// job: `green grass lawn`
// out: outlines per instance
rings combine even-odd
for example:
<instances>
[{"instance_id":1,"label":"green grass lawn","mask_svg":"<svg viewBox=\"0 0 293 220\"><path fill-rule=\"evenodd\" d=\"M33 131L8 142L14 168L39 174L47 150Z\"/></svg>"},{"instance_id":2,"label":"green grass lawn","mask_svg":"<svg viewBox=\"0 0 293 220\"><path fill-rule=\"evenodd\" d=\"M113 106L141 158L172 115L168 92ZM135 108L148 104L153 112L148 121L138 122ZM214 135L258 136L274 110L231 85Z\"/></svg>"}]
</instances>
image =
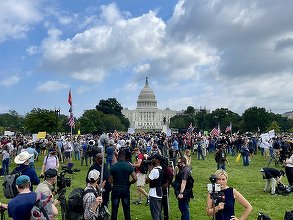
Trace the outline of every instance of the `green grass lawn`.
<instances>
[{"instance_id":1,"label":"green grass lawn","mask_svg":"<svg viewBox=\"0 0 293 220\"><path fill-rule=\"evenodd\" d=\"M253 211L249 218L250 219L257 219L258 212L263 212L269 215L272 220L282 220L284 217L285 210L293 210L293 194L286 196L272 196L268 193L263 193L263 188L265 183L259 171L261 167L267 166L267 162L258 154L253 158L249 167L244 167L242 164L242 160L236 164L235 157L228 157L230 163L227 167L227 171L229 176L228 185L235 188L250 202L253 207ZM191 220L199 220L212 219L206 215L205 210L207 194L206 184L209 183L209 177L216 169L216 164L213 155L208 155L206 160L197 160L195 155L192 155L193 176L195 180L194 192L195 198L190 203ZM81 167L79 161L73 161L75 168L81 168L80 172L72 174L66 174L66 176L72 178L72 186L67 191L68 194L73 187L83 187L85 186L84 182L88 167L84 166ZM135 205L131 204L131 213L132 219L151 220L149 207L144 205L144 203L140 205ZM177 206L177 201L171 188L170 193L170 220L176 220L180 219L180 212ZM135 184L131 186L131 198L133 201L136 197L135 193L136 189ZM242 207L236 202L236 216L239 217L242 211ZM42 157L36 164L37 168L37 173L40 174ZM122 209L120 204L118 219L124 219ZM0 196L0 201L4 203L8 202L2 192ZM283 178L283 183L288 184L287 179ZM11 166L10 171L15 167L14 162ZM149 186L144 186L147 191ZM3 181L3 177L1 178L1 185Z\"/></svg>"}]
</instances>

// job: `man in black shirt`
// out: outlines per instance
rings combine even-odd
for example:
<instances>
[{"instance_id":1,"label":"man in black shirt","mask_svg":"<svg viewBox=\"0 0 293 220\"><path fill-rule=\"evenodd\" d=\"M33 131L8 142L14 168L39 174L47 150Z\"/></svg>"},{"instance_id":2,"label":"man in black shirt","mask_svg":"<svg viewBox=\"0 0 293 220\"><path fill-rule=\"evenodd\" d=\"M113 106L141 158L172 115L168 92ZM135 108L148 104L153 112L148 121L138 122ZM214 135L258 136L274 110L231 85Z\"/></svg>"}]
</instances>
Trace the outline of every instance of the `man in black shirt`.
<instances>
[{"instance_id":1,"label":"man in black shirt","mask_svg":"<svg viewBox=\"0 0 293 220\"><path fill-rule=\"evenodd\" d=\"M271 194L273 195L275 194L276 188L277 183L281 182L281 177L285 175L285 172L284 171L273 168L267 167L263 167L265 168L261 168L261 170L260 170L263 176L264 177L262 178L266 180L266 184L264 190L265 192L270 190L271 188Z\"/></svg>"},{"instance_id":2,"label":"man in black shirt","mask_svg":"<svg viewBox=\"0 0 293 220\"><path fill-rule=\"evenodd\" d=\"M130 214L130 185L136 182L137 178L133 167L129 162L125 161L125 152L124 150L120 150L118 154L118 162L112 165L110 169L110 172L109 181L112 185L112 195L111 193L112 209L111 220L117 220L118 211L120 199L121 199L124 213L124 218L125 220L129 220L131 219ZM133 180L129 181L129 180L129 176L131 176Z\"/></svg>"}]
</instances>

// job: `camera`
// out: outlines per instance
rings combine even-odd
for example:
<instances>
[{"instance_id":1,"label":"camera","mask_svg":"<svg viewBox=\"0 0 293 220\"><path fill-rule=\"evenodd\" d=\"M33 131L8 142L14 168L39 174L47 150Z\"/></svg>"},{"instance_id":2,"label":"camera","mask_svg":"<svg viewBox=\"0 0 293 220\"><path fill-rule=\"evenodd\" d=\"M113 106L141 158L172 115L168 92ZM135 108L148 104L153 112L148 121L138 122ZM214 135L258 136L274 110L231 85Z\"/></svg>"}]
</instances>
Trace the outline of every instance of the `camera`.
<instances>
[{"instance_id":1,"label":"camera","mask_svg":"<svg viewBox=\"0 0 293 220\"><path fill-rule=\"evenodd\" d=\"M209 179L211 183L209 184L207 184L207 188L212 200L216 207L220 202L225 202L225 196L224 192L221 191L221 187L220 184L216 184L217 180L217 177L215 175L211 175Z\"/></svg>"},{"instance_id":2,"label":"camera","mask_svg":"<svg viewBox=\"0 0 293 220\"><path fill-rule=\"evenodd\" d=\"M72 174L75 172L79 172L81 170L77 169L72 169L73 165L72 163L68 163L68 165L63 165L62 167L62 171L57 177L57 192L59 192L66 188L71 186L71 179L69 177L65 177L66 172L67 173Z\"/></svg>"}]
</instances>

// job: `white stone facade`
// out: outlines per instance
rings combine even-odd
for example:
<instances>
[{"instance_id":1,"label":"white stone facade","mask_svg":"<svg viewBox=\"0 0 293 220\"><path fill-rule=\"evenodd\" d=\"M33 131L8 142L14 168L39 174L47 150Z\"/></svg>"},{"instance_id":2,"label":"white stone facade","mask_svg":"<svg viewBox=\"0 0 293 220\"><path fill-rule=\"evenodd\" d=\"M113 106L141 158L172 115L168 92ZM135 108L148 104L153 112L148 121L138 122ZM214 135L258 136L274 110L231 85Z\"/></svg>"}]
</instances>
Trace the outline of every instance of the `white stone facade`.
<instances>
[{"instance_id":1,"label":"white stone facade","mask_svg":"<svg viewBox=\"0 0 293 220\"><path fill-rule=\"evenodd\" d=\"M163 110L158 109L157 104L156 97L154 94L153 90L149 87L148 83L148 79L146 78L145 86L141 91L138 97L136 110L130 110L126 108L122 110L122 114L130 121L130 127L136 130L147 131L152 130L161 131L163 127L164 123L164 117L166 120L166 125L168 126L170 122L170 118L176 115L184 113L181 111L174 111L167 108Z\"/></svg>"}]
</instances>

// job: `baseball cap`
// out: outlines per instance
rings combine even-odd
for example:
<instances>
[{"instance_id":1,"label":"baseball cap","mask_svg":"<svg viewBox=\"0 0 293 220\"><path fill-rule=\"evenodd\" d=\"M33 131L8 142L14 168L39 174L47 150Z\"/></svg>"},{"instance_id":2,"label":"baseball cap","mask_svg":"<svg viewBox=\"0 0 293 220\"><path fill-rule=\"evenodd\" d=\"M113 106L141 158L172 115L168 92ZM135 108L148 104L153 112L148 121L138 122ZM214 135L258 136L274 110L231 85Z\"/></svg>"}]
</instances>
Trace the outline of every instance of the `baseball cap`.
<instances>
[{"instance_id":1,"label":"baseball cap","mask_svg":"<svg viewBox=\"0 0 293 220\"><path fill-rule=\"evenodd\" d=\"M95 169L93 170L91 170L88 175L88 180L91 180L92 179L96 181L96 179L97 181L100 175L100 172Z\"/></svg>"},{"instance_id":2,"label":"baseball cap","mask_svg":"<svg viewBox=\"0 0 293 220\"><path fill-rule=\"evenodd\" d=\"M50 168L49 169L45 171L45 178L52 178L58 175L58 173L56 169Z\"/></svg>"},{"instance_id":3,"label":"baseball cap","mask_svg":"<svg viewBox=\"0 0 293 220\"><path fill-rule=\"evenodd\" d=\"M30 183L30 179L29 176L25 175L23 175L19 176L16 180L16 185L22 185L28 183Z\"/></svg>"}]
</instances>

